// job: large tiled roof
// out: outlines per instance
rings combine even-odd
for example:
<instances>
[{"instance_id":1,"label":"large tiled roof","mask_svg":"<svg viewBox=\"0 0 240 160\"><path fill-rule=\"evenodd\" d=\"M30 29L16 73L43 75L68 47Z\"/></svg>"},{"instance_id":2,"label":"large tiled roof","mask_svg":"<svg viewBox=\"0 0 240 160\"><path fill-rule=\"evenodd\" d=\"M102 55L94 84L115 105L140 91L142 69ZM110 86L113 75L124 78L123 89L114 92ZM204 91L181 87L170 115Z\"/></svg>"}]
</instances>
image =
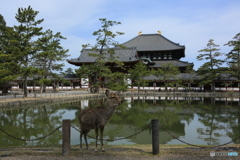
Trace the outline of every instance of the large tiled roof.
<instances>
[{"instance_id":1,"label":"large tiled roof","mask_svg":"<svg viewBox=\"0 0 240 160\"><path fill-rule=\"evenodd\" d=\"M185 56L184 52L185 48L185 46L180 45L169 40L160 34L142 34L122 44L122 45L126 47L127 48L114 48L118 60L126 63L129 62L135 62L140 60L138 56L136 56L137 52L146 51L163 51L180 50L179 54L181 54L180 58ZM89 53L95 53L99 54L99 52L94 51L90 49L87 49L83 50L78 58L68 60L67 59L68 63L79 66L80 65L90 63L94 63L96 59L95 57L91 56L89 56ZM179 66L184 65L179 63L176 65ZM156 65L152 67L158 67L156 63Z\"/></svg>"},{"instance_id":2,"label":"large tiled roof","mask_svg":"<svg viewBox=\"0 0 240 160\"><path fill-rule=\"evenodd\" d=\"M200 76L195 73L194 74L184 73L180 73L176 75L176 79L177 78L184 80L200 80L201 78ZM228 81L230 80L235 81L238 79L234 77L233 76L232 78L230 74L220 74L220 76L217 80L216 78L216 81ZM146 80L158 80L161 78L154 76L156 75L150 75L144 78ZM172 80L174 80L173 78Z\"/></svg>"},{"instance_id":3,"label":"large tiled roof","mask_svg":"<svg viewBox=\"0 0 240 160\"><path fill-rule=\"evenodd\" d=\"M180 67L187 67L188 65L193 66L193 63L183 62L185 61L173 60L164 60L160 61L155 61L154 60L155 64L150 66L150 67L155 68L156 67L157 68L162 67L163 64L171 63L172 64L175 66Z\"/></svg>"},{"instance_id":4,"label":"large tiled roof","mask_svg":"<svg viewBox=\"0 0 240 160\"><path fill-rule=\"evenodd\" d=\"M182 73L178 73L180 74L176 75L176 78L173 78L173 80L177 78L184 80L198 80L198 76L196 74ZM161 78L154 76L156 75L150 75L144 78L146 80L158 80Z\"/></svg>"},{"instance_id":5,"label":"large tiled roof","mask_svg":"<svg viewBox=\"0 0 240 160\"><path fill-rule=\"evenodd\" d=\"M122 44L123 46L130 47L136 47L137 49L137 51L161 51L176 50L185 49L185 46L180 45L169 40L160 34L142 34Z\"/></svg>"},{"instance_id":6,"label":"large tiled roof","mask_svg":"<svg viewBox=\"0 0 240 160\"><path fill-rule=\"evenodd\" d=\"M115 51L115 55L117 58L117 60L124 62L132 62L139 61L139 59L136 55L137 53L136 48L116 48ZM89 57L89 53L92 53L99 54L99 52L88 49L86 49L82 51L79 57L75 59L67 60L67 61L72 64L76 64L83 63L81 64L88 63L94 63L96 61L96 57L90 56Z\"/></svg>"}]
</instances>

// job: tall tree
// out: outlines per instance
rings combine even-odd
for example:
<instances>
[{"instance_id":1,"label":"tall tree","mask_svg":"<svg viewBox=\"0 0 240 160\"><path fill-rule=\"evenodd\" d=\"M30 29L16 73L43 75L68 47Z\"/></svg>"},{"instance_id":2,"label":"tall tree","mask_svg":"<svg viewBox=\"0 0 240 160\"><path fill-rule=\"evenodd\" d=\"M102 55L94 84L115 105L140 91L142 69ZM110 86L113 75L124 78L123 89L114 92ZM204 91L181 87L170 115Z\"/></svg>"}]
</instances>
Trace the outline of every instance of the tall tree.
<instances>
[{"instance_id":1,"label":"tall tree","mask_svg":"<svg viewBox=\"0 0 240 160\"><path fill-rule=\"evenodd\" d=\"M129 78L133 81L133 85L137 85L138 87L138 93L140 90L140 86L145 86L147 84L147 80L145 78L151 74L151 71L149 71L147 66L142 62L141 61L139 62L135 65L133 69L131 69L128 71L129 75Z\"/></svg>"},{"instance_id":2,"label":"tall tree","mask_svg":"<svg viewBox=\"0 0 240 160\"><path fill-rule=\"evenodd\" d=\"M122 24L119 22L113 21L109 21L105 18L100 18L102 19L99 19L101 23L102 24L101 29L98 30L93 32L93 36L97 36L96 40L96 44L93 46L89 45L91 44L82 45L83 47L83 51L88 48L90 47L91 52L90 50L89 56L93 57L96 59L94 64L84 66L88 68L88 72L86 73L89 77L95 92L98 92L101 85L105 85L103 81L101 81L101 77L108 78L112 78L109 76L113 76L112 72L106 64L109 63L114 64L120 66L122 65L120 61L118 61L116 56L115 55L115 51L113 47L123 47L113 39L118 35L122 35L125 34L121 32L117 32L115 33L111 31L111 26ZM78 72L80 73L82 68L80 67Z\"/></svg>"},{"instance_id":3,"label":"tall tree","mask_svg":"<svg viewBox=\"0 0 240 160\"><path fill-rule=\"evenodd\" d=\"M11 88L11 81L13 81L17 76L17 74L19 70L19 68L17 60L20 58L19 55L20 50L19 49L19 43L16 38L17 34L14 32L13 28L7 26L3 16L1 14L0 16L0 87L3 91L3 93L7 93L9 88Z\"/></svg>"},{"instance_id":4,"label":"tall tree","mask_svg":"<svg viewBox=\"0 0 240 160\"><path fill-rule=\"evenodd\" d=\"M226 45L233 48L232 49L229 53L226 54L227 58L227 62L229 66L230 70L230 72L231 76L237 78L238 82L239 91L240 93L240 33L236 34L233 38L234 39L225 44Z\"/></svg>"},{"instance_id":5,"label":"tall tree","mask_svg":"<svg viewBox=\"0 0 240 160\"><path fill-rule=\"evenodd\" d=\"M36 20L36 17L39 12L33 10L30 6L27 8L19 8L17 13L15 17L16 19L20 24L21 25L15 26L14 25L14 29L18 34L18 40L21 45L20 48L20 54L19 63L21 66L21 74L23 81L23 85L24 95L26 98L28 94L27 89L27 77L28 77L32 74L35 69L29 64L31 64L33 55L36 54L36 42L35 38L36 36L40 36L42 34L41 29L42 31L42 27L37 27L38 25L42 23L44 19Z\"/></svg>"},{"instance_id":6,"label":"tall tree","mask_svg":"<svg viewBox=\"0 0 240 160\"><path fill-rule=\"evenodd\" d=\"M41 85L41 91L45 92L46 86L47 85L49 84L50 80L49 81L49 76L57 78L58 77L59 78L56 73L58 71L62 71L62 66L63 68L64 64L59 62L63 61L69 55L65 54L68 52L68 49L65 49L62 47L60 41L66 39L66 38L62 36L60 32L58 32L55 34L50 30L45 31L42 36L36 42L37 49L37 53L32 56L34 62L31 66L38 69L38 74L41 77L39 82ZM56 84L53 85L56 86Z\"/></svg>"},{"instance_id":7,"label":"tall tree","mask_svg":"<svg viewBox=\"0 0 240 160\"><path fill-rule=\"evenodd\" d=\"M161 66L161 68L159 68L156 70L154 70L153 74L157 77L164 82L165 91L167 91L167 87L169 86L173 87L174 85L174 84L178 83L178 79L177 74L181 73L180 72L177 66L174 66L174 65L170 63L166 63Z\"/></svg>"},{"instance_id":8,"label":"tall tree","mask_svg":"<svg viewBox=\"0 0 240 160\"><path fill-rule=\"evenodd\" d=\"M197 60L202 61L202 60L206 61L198 70L197 72L200 76L201 82L199 83L206 84L211 84L211 90L215 90L215 85L214 81L220 76L220 72L219 68L224 62L225 61L221 59L217 59L219 56L224 55L220 52L219 51L219 45L215 44L213 39L210 39L207 44L207 45L208 46L203 49L198 51L199 52L205 52L197 56Z\"/></svg>"}]
</instances>

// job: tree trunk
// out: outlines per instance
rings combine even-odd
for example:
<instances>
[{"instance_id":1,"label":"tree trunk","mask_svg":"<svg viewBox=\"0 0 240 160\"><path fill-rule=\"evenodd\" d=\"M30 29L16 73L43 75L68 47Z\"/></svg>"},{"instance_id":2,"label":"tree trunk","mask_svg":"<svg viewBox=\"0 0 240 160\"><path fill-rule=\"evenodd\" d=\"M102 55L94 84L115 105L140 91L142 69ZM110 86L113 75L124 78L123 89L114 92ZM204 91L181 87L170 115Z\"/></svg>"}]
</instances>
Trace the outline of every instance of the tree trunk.
<instances>
[{"instance_id":1,"label":"tree trunk","mask_svg":"<svg viewBox=\"0 0 240 160\"><path fill-rule=\"evenodd\" d=\"M27 97L28 96L27 83L27 77L24 77L23 86L24 97Z\"/></svg>"},{"instance_id":2,"label":"tree trunk","mask_svg":"<svg viewBox=\"0 0 240 160\"><path fill-rule=\"evenodd\" d=\"M47 85L43 84L43 93L46 93L46 86Z\"/></svg>"},{"instance_id":3,"label":"tree trunk","mask_svg":"<svg viewBox=\"0 0 240 160\"><path fill-rule=\"evenodd\" d=\"M57 86L55 82L53 84L53 92L56 93L56 88Z\"/></svg>"},{"instance_id":4,"label":"tree trunk","mask_svg":"<svg viewBox=\"0 0 240 160\"><path fill-rule=\"evenodd\" d=\"M212 82L211 86L211 90L214 91L215 91L215 82Z\"/></svg>"},{"instance_id":5,"label":"tree trunk","mask_svg":"<svg viewBox=\"0 0 240 160\"><path fill-rule=\"evenodd\" d=\"M45 84L41 84L40 87L40 93L43 93L43 87L44 89L43 85Z\"/></svg>"},{"instance_id":6,"label":"tree trunk","mask_svg":"<svg viewBox=\"0 0 240 160\"><path fill-rule=\"evenodd\" d=\"M240 93L240 82L238 82L238 87Z\"/></svg>"},{"instance_id":7,"label":"tree trunk","mask_svg":"<svg viewBox=\"0 0 240 160\"><path fill-rule=\"evenodd\" d=\"M94 89L94 93L99 93L99 89L98 82L99 81L98 78L98 74L99 73L95 72L93 80Z\"/></svg>"},{"instance_id":8,"label":"tree trunk","mask_svg":"<svg viewBox=\"0 0 240 160\"><path fill-rule=\"evenodd\" d=\"M165 91L167 91L167 86L166 82L164 83Z\"/></svg>"}]
</instances>

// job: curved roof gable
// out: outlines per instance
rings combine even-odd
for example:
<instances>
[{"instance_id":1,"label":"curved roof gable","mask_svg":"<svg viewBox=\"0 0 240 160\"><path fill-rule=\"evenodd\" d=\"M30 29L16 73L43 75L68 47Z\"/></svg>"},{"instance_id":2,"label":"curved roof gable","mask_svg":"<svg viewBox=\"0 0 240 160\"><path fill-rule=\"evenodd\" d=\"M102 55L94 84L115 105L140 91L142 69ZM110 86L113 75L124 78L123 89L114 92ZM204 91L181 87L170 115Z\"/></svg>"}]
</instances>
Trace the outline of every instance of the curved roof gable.
<instances>
[{"instance_id":1,"label":"curved roof gable","mask_svg":"<svg viewBox=\"0 0 240 160\"><path fill-rule=\"evenodd\" d=\"M137 48L115 48L115 56L117 57L116 59L123 62L135 62L140 60L139 58L135 56L137 52L136 49ZM99 54L99 52L90 49L86 49L82 51L79 57L74 59L68 60L67 59L68 63L76 65L80 65L84 63L95 63L96 61L96 57L90 56L89 57L89 53Z\"/></svg>"},{"instance_id":2,"label":"curved roof gable","mask_svg":"<svg viewBox=\"0 0 240 160\"><path fill-rule=\"evenodd\" d=\"M169 40L160 34L142 34L122 44L123 46L130 47L136 47L137 49L137 51L157 51L172 50L176 50L185 49L185 46L180 45Z\"/></svg>"}]
</instances>

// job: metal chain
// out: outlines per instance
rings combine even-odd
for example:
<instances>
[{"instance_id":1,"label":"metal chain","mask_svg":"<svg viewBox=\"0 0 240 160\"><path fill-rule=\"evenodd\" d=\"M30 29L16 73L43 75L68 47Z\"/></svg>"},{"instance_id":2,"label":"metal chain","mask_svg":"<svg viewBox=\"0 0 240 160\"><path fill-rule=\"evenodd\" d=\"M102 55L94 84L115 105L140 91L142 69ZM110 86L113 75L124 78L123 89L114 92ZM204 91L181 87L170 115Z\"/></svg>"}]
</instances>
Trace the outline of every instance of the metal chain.
<instances>
[{"instance_id":1,"label":"metal chain","mask_svg":"<svg viewBox=\"0 0 240 160\"><path fill-rule=\"evenodd\" d=\"M110 139L103 139L104 141L116 141L126 139L134 136L141 133L142 132L148 128L150 128L149 124L148 126L147 126L138 132L135 133L126 137L121 138L112 140ZM81 131L74 126L70 126L73 128L81 133ZM97 138L87 135L90 139L91 138L95 139ZM102 139L98 139L98 140L102 140Z\"/></svg>"},{"instance_id":2,"label":"metal chain","mask_svg":"<svg viewBox=\"0 0 240 160\"><path fill-rule=\"evenodd\" d=\"M63 126L60 126L58 127L53 131L47 135L39 138L28 140L30 139L24 139L18 138L12 135L11 135L2 129L0 127L0 131L1 131L7 135L15 139L23 141L35 141L43 139L51 135L61 128Z\"/></svg>"},{"instance_id":3,"label":"metal chain","mask_svg":"<svg viewBox=\"0 0 240 160\"><path fill-rule=\"evenodd\" d=\"M239 139L240 139L240 136L234 139L233 140L223 144L214 146L210 146L208 147L202 146L191 144L180 139L175 136L161 125L159 123L159 127L160 127L164 130L170 135L174 138L183 143L188 145L200 148L214 148L227 145L234 142L235 141ZM24 139L18 138L12 135L11 135L2 129L0 127L0 131L1 131L7 135L15 139L23 141L35 141L46 138L47 137L51 135L61 128L63 126L60 126L58 127L53 131L47 135L39 138L28 140L30 139ZM112 140L110 139L103 139L105 141L116 141L126 139L134 136L141 133L142 132L147 129L150 128L150 125L147 125L147 126L138 132L135 133L126 137L121 138ZM71 127L75 129L76 130L81 133L81 131L77 128L76 127L71 125ZM87 135L90 138L96 139L97 138ZM97 139L100 140L101 140L101 139Z\"/></svg>"},{"instance_id":4,"label":"metal chain","mask_svg":"<svg viewBox=\"0 0 240 160\"><path fill-rule=\"evenodd\" d=\"M160 127L163 129L170 135L174 138L183 143L188 145L200 148L214 148L227 145L239 139L240 139L240 136L236 138L229 142L222 144L214 146L206 146L208 147L196 145L188 143L178 138L171 133L163 127L164 126L159 124L159 128Z\"/></svg>"}]
</instances>

